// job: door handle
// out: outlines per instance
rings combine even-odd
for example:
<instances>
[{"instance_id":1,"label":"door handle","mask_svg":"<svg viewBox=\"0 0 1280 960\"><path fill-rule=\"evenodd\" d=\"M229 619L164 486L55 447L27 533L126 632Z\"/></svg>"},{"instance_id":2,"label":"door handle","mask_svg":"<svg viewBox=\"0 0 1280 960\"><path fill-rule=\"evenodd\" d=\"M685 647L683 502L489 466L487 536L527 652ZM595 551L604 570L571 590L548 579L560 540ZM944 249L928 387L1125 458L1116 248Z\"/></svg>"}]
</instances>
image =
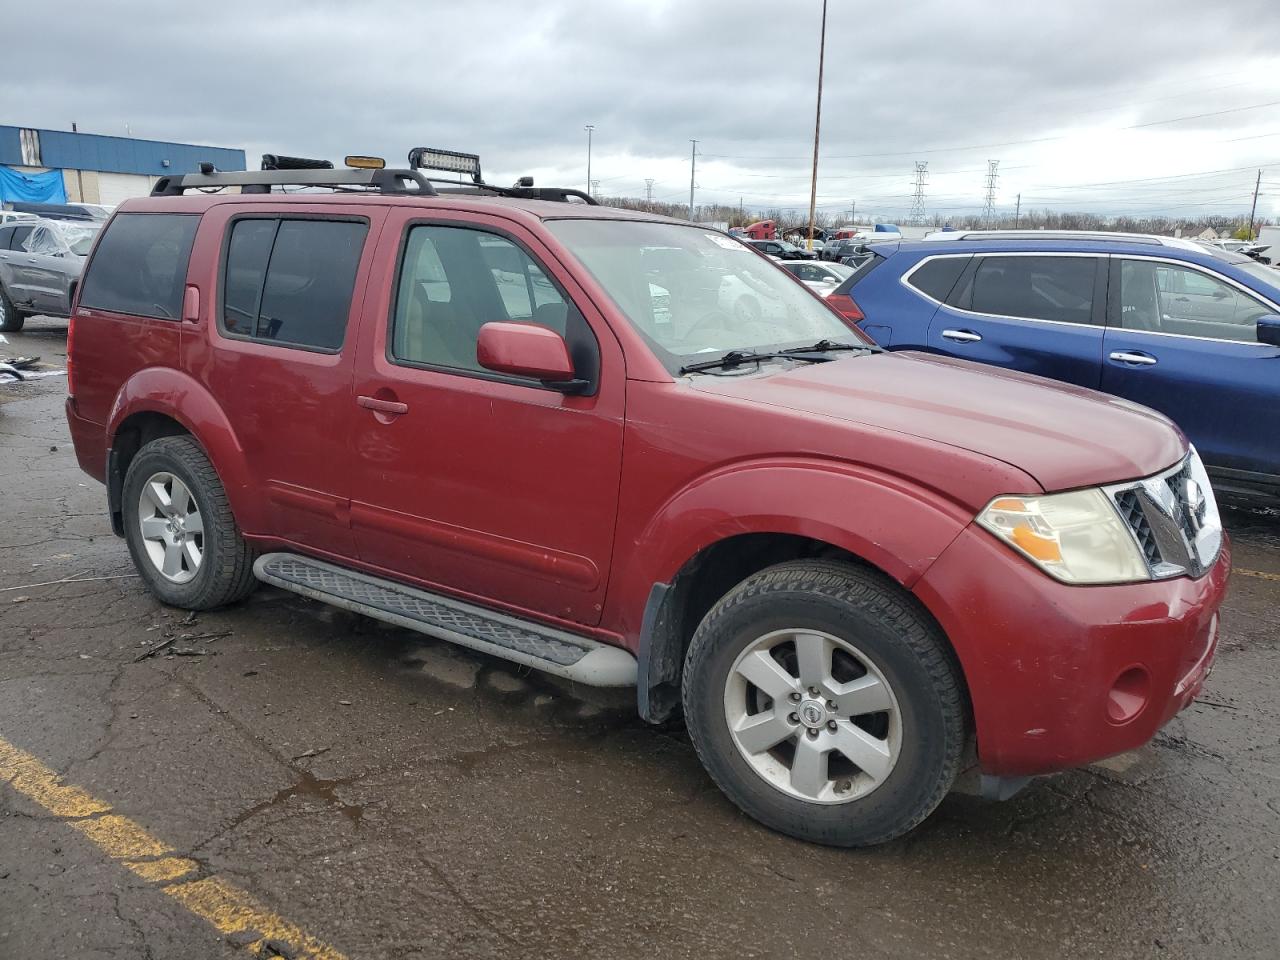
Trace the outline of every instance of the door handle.
<instances>
[{"instance_id":1,"label":"door handle","mask_svg":"<svg viewBox=\"0 0 1280 960\"><path fill-rule=\"evenodd\" d=\"M406 403L362 395L358 395L356 401L359 406L379 413L395 415L402 415L407 413L409 409Z\"/></svg>"},{"instance_id":2,"label":"door handle","mask_svg":"<svg viewBox=\"0 0 1280 960\"><path fill-rule=\"evenodd\" d=\"M983 339L981 335L968 330L961 330L949 329L943 331L941 335L943 338L962 343L978 342Z\"/></svg>"},{"instance_id":3,"label":"door handle","mask_svg":"<svg viewBox=\"0 0 1280 960\"><path fill-rule=\"evenodd\" d=\"M1153 365L1158 362L1156 358L1145 353L1137 352L1117 351L1109 354L1109 359L1113 361L1129 364L1138 365Z\"/></svg>"},{"instance_id":4,"label":"door handle","mask_svg":"<svg viewBox=\"0 0 1280 960\"><path fill-rule=\"evenodd\" d=\"M30 264L34 264L39 263L37 259L33 257L28 257L26 262Z\"/></svg>"}]
</instances>

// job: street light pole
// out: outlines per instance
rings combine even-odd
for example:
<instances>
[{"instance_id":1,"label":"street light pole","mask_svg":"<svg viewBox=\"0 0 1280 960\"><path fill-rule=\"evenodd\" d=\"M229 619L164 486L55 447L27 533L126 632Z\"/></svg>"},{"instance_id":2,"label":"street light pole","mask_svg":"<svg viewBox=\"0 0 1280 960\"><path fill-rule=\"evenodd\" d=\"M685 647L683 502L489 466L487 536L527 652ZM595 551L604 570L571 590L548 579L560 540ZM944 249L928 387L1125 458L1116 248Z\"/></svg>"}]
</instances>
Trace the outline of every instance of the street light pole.
<instances>
[{"instance_id":1,"label":"street light pole","mask_svg":"<svg viewBox=\"0 0 1280 960\"><path fill-rule=\"evenodd\" d=\"M592 143L592 136L594 128L593 124L587 124L584 128L588 136L587 165L587 191L590 196L591 190L591 165Z\"/></svg>"},{"instance_id":2,"label":"street light pole","mask_svg":"<svg viewBox=\"0 0 1280 960\"><path fill-rule=\"evenodd\" d=\"M815 128L809 221L807 249L812 252L816 215L816 195L820 130L822 89L825 49L825 34L827 15L827 0L823 0L820 40L820 49L815 120Z\"/></svg>"}]
</instances>

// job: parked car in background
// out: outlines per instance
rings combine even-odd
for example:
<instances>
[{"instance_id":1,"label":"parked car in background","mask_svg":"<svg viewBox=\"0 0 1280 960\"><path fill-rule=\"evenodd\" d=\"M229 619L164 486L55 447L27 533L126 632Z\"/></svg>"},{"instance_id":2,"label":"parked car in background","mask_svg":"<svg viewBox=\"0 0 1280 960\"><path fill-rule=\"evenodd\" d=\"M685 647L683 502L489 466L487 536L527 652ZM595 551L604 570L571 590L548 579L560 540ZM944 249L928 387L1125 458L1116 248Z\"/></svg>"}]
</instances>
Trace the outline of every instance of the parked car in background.
<instances>
[{"instance_id":1,"label":"parked car in background","mask_svg":"<svg viewBox=\"0 0 1280 960\"><path fill-rule=\"evenodd\" d=\"M784 261L779 265L785 270L791 273L812 289L825 297L835 290L837 286L852 274L853 268L840 264L803 261Z\"/></svg>"},{"instance_id":2,"label":"parked car in background","mask_svg":"<svg viewBox=\"0 0 1280 960\"><path fill-rule=\"evenodd\" d=\"M975 231L933 235L927 241L871 246L872 258L835 292L866 316L862 328L892 350L921 350L993 364L1097 389L1158 410L1173 419L1197 446L1219 489L1280 498L1280 272L1239 255L1174 238L1121 234L1031 231Z\"/></svg>"},{"instance_id":3,"label":"parked car in background","mask_svg":"<svg viewBox=\"0 0 1280 960\"><path fill-rule=\"evenodd\" d=\"M5 204L11 211L31 213L40 218L62 220L86 220L105 221L109 216L113 208L98 204L78 203L57 204L13 201Z\"/></svg>"},{"instance_id":4,"label":"parked car in background","mask_svg":"<svg viewBox=\"0 0 1280 960\"><path fill-rule=\"evenodd\" d=\"M10 223L24 221L28 222L40 219L37 215L33 213L0 209L0 226Z\"/></svg>"},{"instance_id":5,"label":"parked car in background","mask_svg":"<svg viewBox=\"0 0 1280 960\"><path fill-rule=\"evenodd\" d=\"M70 294L73 285L80 277L86 258L101 227L98 221L77 221L37 219L32 221L19 221L0 227L0 331L13 332L21 329L28 315L39 314L61 317L70 316Z\"/></svg>"},{"instance_id":6,"label":"parked car in background","mask_svg":"<svg viewBox=\"0 0 1280 960\"><path fill-rule=\"evenodd\" d=\"M823 251L821 259L832 262L841 263L846 263L857 260L864 256L868 245L865 240L856 238L848 238L839 241L835 241Z\"/></svg>"},{"instance_id":7,"label":"parked car in background","mask_svg":"<svg viewBox=\"0 0 1280 960\"><path fill-rule=\"evenodd\" d=\"M887 353L776 268L721 233L644 213L569 201L556 189L432 186L415 170L233 172L160 178L153 197L125 202L106 228L78 292L68 344L67 417L80 466L105 486L105 504L143 582L165 605L204 610L247 597L257 580L590 685L634 686L640 716L657 723L681 714L708 775L749 815L789 835L846 847L886 841L921 823L965 772L996 797L1031 777L1140 746L1198 695L1214 657L1231 553L1198 456L1167 420L1079 389L943 358ZM343 186L339 193L210 194L222 186ZM1130 507L1157 484L1170 492L1147 516ZM716 305L756 290L759 312Z\"/></svg>"},{"instance_id":8,"label":"parked car in background","mask_svg":"<svg viewBox=\"0 0 1280 960\"><path fill-rule=\"evenodd\" d=\"M769 256L776 257L781 260L810 260L817 259L817 254L800 248L786 241L780 240L765 240L745 239L744 242Z\"/></svg>"}]
</instances>

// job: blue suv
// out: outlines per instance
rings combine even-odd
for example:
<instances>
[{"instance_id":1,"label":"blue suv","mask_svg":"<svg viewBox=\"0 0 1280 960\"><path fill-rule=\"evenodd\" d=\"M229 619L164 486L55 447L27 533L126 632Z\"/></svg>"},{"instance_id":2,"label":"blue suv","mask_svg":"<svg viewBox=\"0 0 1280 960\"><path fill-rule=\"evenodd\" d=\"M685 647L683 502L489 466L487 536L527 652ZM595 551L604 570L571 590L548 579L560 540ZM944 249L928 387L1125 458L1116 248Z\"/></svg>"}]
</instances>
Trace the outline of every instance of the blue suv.
<instances>
[{"instance_id":1,"label":"blue suv","mask_svg":"<svg viewBox=\"0 0 1280 960\"><path fill-rule=\"evenodd\" d=\"M866 316L860 326L890 350L921 350L1015 369L1099 390L1154 408L1174 420L1198 448L1220 490L1280 497L1280 270L1235 254L1172 238L1123 234L1027 231L938 233L923 241L871 245L872 254L828 300L849 317Z\"/></svg>"}]
</instances>

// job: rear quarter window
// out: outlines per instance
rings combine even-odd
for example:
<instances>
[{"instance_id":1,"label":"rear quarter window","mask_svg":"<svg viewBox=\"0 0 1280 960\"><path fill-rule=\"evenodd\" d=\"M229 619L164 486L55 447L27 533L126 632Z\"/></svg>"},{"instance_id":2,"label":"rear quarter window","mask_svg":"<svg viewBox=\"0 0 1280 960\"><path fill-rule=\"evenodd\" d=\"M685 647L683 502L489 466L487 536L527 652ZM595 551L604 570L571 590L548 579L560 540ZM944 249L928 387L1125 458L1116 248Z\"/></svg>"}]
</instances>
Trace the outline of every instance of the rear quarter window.
<instances>
[{"instance_id":1,"label":"rear quarter window","mask_svg":"<svg viewBox=\"0 0 1280 960\"><path fill-rule=\"evenodd\" d=\"M142 317L174 319L179 317L192 242L199 222L199 216L192 214L118 214L109 224L88 267L80 295L80 306Z\"/></svg>"},{"instance_id":2,"label":"rear quarter window","mask_svg":"<svg viewBox=\"0 0 1280 960\"><path fill-rule=\"evenodd\" d=\"M945 303L970 260L970 256L956 256L930 259L919 265L907 278L907 284L936 301Z\"/></svg>"}]
</instances>

